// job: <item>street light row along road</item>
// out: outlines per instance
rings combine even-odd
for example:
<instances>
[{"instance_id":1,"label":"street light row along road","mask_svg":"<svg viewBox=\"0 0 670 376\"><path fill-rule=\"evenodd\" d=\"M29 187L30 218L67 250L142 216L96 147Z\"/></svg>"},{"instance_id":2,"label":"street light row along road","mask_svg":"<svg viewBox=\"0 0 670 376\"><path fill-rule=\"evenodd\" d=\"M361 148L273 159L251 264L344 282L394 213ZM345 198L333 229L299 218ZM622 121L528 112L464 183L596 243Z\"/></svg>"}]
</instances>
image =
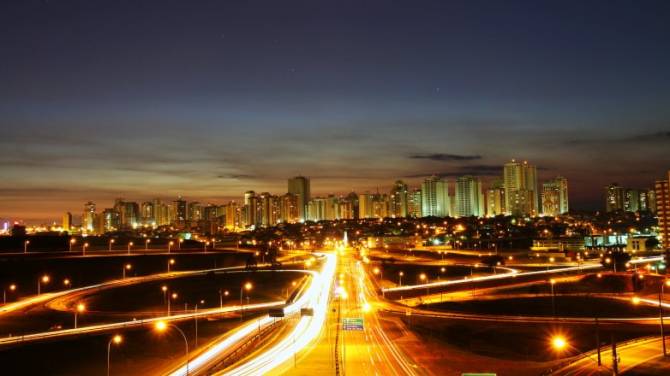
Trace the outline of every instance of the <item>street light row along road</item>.
<instances>
[{"instance_id":1,"label":"street light row along road","mask_svg":"<svg viewBox=\"0 0 670 376\"><path fill-rule=\"evenodd\" d=\"M435 287L464 284L475 282L513 278L526 276L545 275L601 269L603 267L600 263L594 264L584 264L577 266L572 266L536 271L520 272L514 269L509 269L507 273L490 275L453 280L439 281L427 283L393 287L389 288L381 288L384 293L408 291L424 289ZM640 258L629 261L632 265L660 261L664 260L662 256L654 256L652 257Z\"/></svg>"}]
</instances>

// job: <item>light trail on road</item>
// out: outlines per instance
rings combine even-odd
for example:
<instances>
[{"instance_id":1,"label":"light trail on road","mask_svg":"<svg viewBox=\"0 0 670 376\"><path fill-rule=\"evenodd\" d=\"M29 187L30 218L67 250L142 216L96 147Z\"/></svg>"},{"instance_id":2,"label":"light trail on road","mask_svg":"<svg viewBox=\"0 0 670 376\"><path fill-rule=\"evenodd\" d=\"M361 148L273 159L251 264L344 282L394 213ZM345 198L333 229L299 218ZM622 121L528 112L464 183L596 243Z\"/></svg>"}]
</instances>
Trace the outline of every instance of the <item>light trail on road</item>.
<instances>
[{"instance_id":1,"label":"light trail on road","mask_svg":"<svg viewBox=\"0 0 670 376\"><path fill-rule=\"evenodd\" d=\"M306 346L318 335L325 320L328 300L335 274L336 260L336 254L318 254L325 260L320 272L297 270L285 270L288 272L295 271L311 273L312 277L309 287L295 302L283 308L286 316L300 314L301 308L313 308L314 316L302 316L292 331L282 340L264 352L245 363L224 373L228 375L257 375L266 373L289 359ZM272 324L274 319L265 314L260 318L251 321L236 330L229 336L219 342L212 344L209 348L193 359L189 360L189 375L194 375L205 371L234 346L260 330ZM186 365L169 374L173 376L179 376L186 375Z\"/></svg>"}]
</instances>

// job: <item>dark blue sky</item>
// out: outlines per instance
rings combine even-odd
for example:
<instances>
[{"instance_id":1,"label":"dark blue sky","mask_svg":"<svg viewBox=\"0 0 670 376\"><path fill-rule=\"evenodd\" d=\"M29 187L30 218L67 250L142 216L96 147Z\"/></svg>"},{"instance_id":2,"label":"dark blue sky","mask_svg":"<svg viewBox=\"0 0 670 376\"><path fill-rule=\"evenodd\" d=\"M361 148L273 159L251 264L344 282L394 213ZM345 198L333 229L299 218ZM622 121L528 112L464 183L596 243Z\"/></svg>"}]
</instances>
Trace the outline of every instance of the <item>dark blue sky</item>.
<instances>
[{"instance_id":1,"label":"dark blue sky","mask_svg":"<svg viewBox=\"0 0 670 376\"><path fill-rule=\"evenodd\" d=\"M0 174L0 216L15 216L34 220L58 217L63 210L79 212L83 201L93 199L106 206L116 195L134 199L182 194L190 198L216 202L240 196L245 189L282 193L286 177L299 173L311 176L316 193L386 189L396 177L416 183L423 174L440 173L450 176L474 172L490 180L507 159L524 158L540 166L542 179L560 174L569 177L573 208L600 208L602 185L612 181L647 188L670 167L670 3L666 1L124 1L16 1L0 4Z\"/></svg>"}]
</instances>

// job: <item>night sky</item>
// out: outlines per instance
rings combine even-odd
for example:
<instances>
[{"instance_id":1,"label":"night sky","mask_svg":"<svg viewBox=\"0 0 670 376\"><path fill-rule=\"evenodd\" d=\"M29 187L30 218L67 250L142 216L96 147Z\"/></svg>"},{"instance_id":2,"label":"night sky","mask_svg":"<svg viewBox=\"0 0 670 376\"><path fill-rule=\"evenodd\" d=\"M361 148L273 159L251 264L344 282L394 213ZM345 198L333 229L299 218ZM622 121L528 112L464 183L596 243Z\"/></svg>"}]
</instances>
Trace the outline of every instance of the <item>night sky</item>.
<instances>
[{"instance_id":1,"label":"night sky","mask_svg":"<svg viewBox=\"0 0 670 376\"><path fill-rule=\"evenodd\" d=\"M313 192L318 194L387 189L397 177L417 184L423 176L435 173L446 175L477 174L487 181L502 173L502 164L511 158L526 159L539 166L541 179L561 174L569 178L573 209L600 209L603 185L614 181L633 187L649 187L670 168L670 2L666 1L283 1L124 1L6 0L0 6L0 216L35 221L58 219L66 209L79 215L85 201L92 200L106 208L116 196L139 200L153 197L172 198L180 194L191 200L221 203L250 189L283 194L287 177L301 173L312 178Z\"/></svg>"}]
</instances>

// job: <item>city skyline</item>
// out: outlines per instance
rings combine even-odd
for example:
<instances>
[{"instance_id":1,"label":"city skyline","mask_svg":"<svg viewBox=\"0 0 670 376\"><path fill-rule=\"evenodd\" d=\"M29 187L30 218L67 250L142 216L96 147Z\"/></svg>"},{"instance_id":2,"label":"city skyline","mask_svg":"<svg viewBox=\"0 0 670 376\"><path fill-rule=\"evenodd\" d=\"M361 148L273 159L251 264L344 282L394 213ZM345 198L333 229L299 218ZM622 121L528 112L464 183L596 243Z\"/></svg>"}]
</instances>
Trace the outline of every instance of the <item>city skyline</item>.
<instances>
[{"instance_id":1,"label":"city skyline","mask_svg":"<svg viewBox=\"0 0 670 376\"><path fill-rule=\"evenodd\" d=\"M417 7L387 6L383 3L322 5L268 3L263 9L210 1L183 10L178 3L157 2L155 7L113 3L27 1L3 5L0 19L10 32L0 77L1 148L0 216L47 220L82 200L111 200L115 197L188 196L203 200L229 199L245 190L278 191L285 177L300 174L313 178L315 194L372 190L400 178L413 185L431 174L481 176L485 181L498 175L499 164L514 157L535 162L540 180L562 174L572 183L571 206L590 210L601 207L602 187L613 182L648 189L670 164L668 122L670 52L666 47L668 3L662 1L633 4L603 2L547 4L516 2L505 4L428 1Z\"/></svg>"}]
</instances>

